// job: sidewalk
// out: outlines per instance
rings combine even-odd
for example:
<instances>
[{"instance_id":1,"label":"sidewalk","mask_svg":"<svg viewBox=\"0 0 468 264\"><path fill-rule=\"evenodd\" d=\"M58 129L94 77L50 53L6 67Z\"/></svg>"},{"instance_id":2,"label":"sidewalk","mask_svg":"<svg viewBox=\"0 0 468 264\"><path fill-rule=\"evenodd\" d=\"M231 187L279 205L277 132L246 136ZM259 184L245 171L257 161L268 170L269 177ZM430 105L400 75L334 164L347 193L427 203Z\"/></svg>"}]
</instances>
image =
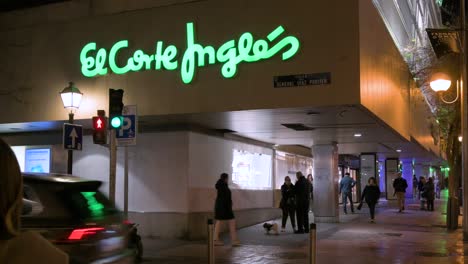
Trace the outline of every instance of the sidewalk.
<instances>
[{"instance_id":1,"label":"sidewalk","mask_svg":"<svg viewBox=\"0 0 468 264\"><path fill-rule=\"evenodd\" d=\"M394 202L382 202L377 211L377 224L368 223L368 209L364 208L356 214L351 214L340 216L340 223L334 224L317 223L318 239L317 246L318 250L317 257L318 263L343 263L350 264L357 263L361 264L368 263L421 263L425 264L440 263L468 263L464 255L468 255L468 246L462 243L460 230L453 232L447 232L445 228L445 210L446 198L435 202L436 212L420 211L418 201L407 201L405 213L398 213L396 209L391 207ZM300 235L292 234L291 230L278 236L265 234L261 224L239 230L239 237L242 243L240 247L229 247L229 238L225 236L226 245L215 249L216 263L257 263L262 264L307 263L308 253L308 234ZM207 262L206 255L206 246L203 241L198 242L176 241L145 240L145 263L186 263L190 264Z\"/></svg>"}]
</instances>

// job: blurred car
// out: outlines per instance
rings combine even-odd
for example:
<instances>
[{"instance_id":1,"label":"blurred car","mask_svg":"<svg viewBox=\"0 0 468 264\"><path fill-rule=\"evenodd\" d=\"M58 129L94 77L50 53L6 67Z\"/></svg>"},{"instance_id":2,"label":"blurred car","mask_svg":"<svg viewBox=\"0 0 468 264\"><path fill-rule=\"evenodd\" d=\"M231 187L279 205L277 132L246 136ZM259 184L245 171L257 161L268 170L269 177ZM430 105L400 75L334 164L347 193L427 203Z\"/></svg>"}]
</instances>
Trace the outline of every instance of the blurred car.
<instances>
[{"instance_id":1,"label":"blurred car","mask_svg":"<svg viewBox=\"0 0 468 264\"><path fill-rule=\"evenodd\" d=\"M99 190L101 182L67 175L34 173L23 173L24 178L23 195L22 230L31 230L39 233L69 255L70 263L75 264L87 263L98 264L113 264L134 263L134 251L128 248L128 240L131 235L129 227L122 215Z\"/></svg>"}]
</instances>

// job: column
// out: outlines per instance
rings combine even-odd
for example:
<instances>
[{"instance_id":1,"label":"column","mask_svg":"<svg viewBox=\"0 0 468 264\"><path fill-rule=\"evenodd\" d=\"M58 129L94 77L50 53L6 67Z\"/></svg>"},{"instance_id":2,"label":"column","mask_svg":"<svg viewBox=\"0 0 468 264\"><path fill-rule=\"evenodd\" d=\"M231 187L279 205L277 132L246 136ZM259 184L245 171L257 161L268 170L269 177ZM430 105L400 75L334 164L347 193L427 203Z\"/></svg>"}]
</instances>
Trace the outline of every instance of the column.
<instances>
[{"instance_id":1,"label":"column","mask_svg":"<svg viewBox=\"0 0 468 264\"><path fill-rule=\"evenodd\" d=\"M402 177L407 181L408 187L406 190L405 197L408 198L413 198L413 179L412 181L413 175L413 171L412 160L402 160L403 165L402 168Z\"/></svg>"},{"instance_id":2,"label":"column","mask_svg":"<svg viewBox=\"0 0 468 264\"><path fill-rule=\"evenodd\" d=\"M420 175L421 176L423 176L427 178L429 175L429 166L421 164L415 164L415 173L419 180Z\"/></svg>"},{"instance_id":3,"label":"column","mask_svg":"<svg viewBox=\"0 0 468 264\"><path fill-rule=\"evenodd\" d=\"M339 222L338 199L338 186L339 182L338 167L338 149L336 144L331 144L329 145L316 145L312 147L313 161L314 189L314 212L315 222Z\"/></svg>"}]
</instances>

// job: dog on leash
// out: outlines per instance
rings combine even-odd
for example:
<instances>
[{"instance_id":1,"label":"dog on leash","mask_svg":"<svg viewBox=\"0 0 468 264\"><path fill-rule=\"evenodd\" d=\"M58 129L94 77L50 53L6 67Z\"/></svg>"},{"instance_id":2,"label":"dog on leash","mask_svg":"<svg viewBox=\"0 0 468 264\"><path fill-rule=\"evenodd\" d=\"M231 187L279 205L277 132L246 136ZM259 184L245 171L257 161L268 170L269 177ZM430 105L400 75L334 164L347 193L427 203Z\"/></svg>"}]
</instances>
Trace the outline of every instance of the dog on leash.
<instances>
[{"instance_id":1,"label":"dog on leash","mask_svg":"<svg viewBox=\"0 0 468 264\"><path fill-rule=\"evenodd\" d=\"M264 223L263 228L265 229L266 235L270 235L271 234L275 235L279 235L278 228L278 224L274 223L270 224L271 223Z\"/></svg>"}]
</instances>

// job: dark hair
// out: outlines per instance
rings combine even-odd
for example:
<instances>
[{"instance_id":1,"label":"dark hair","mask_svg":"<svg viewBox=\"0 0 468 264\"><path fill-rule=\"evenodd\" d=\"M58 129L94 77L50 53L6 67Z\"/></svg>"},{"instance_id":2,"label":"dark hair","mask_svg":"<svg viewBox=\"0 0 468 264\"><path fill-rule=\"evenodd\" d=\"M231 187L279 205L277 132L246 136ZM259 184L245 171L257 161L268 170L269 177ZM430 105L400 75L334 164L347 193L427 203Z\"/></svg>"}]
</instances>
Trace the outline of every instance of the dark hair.
<instances>
[{"instance_id":1,"label":"dark hair","mask_svg":"<svg viewBox=\"0 0 468 264\"><path fill-rule=\"evenodd\" d=\"M350 174L351 173L347 172L346 171L345 176L350 176Z\"/></svg>"},{"instance_id":2,"label":"dark hair","mask_svg":"<svg viewBox=\"0 0 468 264\"><path fill-rule=\"evenodd\" d=\"M19 233L22 204L23 191L21 171L15 155L13 151L7 143L0 138L0 218L0 237L7 236L14 236Z\"/></svg>"},{"instance_id":3,"label":"dark hair","mask_svg":"<svg viewBox=\"0 0 468 264\"><path fill-rule=\"evenodd\" d=\"M228 178L228 174L227 173L223 173L220 175L220 179L225 180Z\"/></svg>"},{"instance_id":4,"label":"dark hair","mask_svg":"<svg viewBox=\"0 0 468 264\"><path fill-rule=\"evenodd\" d=\"M371 179L375 184L377 184L376 179L375 177L371 177L368 179L368 183L370 183Z\"/></svg>"}]
</instances>

